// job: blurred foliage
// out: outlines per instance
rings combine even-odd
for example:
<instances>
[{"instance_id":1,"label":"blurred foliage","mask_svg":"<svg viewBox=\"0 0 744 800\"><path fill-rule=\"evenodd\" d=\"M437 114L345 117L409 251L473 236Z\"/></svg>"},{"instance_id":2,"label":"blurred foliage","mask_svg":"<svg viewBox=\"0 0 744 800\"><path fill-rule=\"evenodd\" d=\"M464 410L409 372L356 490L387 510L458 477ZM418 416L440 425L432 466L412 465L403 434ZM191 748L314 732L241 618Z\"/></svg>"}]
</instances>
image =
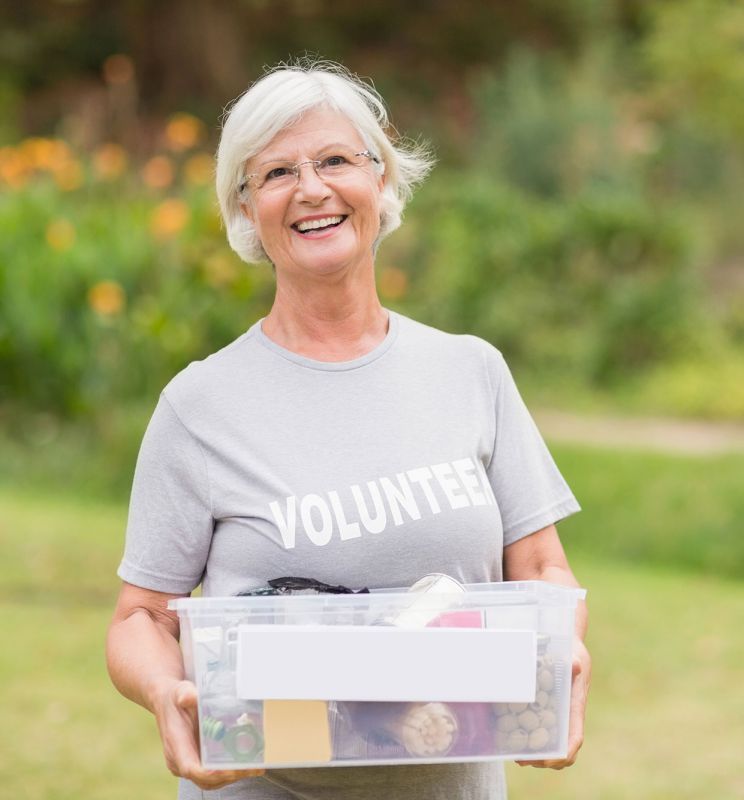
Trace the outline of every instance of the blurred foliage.
<instances>
[{"instance_id":1,"label":"blurred foliage","mask_svg":"<svg viewBox=\"0 0 744 800\"><path fill-rule=\"evenodd\" d=\"M158 391L178 369L229 342L270 308L274 282L268 267L247 267L227 248L211 186L218 109L255 77L261 67L311 46L375 79L403 131L430 133L441 163L408 210L406 224L381 248L377 272L383 302L441 328L478 334L496 343L529 385L564 387L634 398L654 411L736 418L744 415L744 293L740 187L744 172L744 116L736 99L744 88L744 29L741 6L722 0L643 3L631 2L505 3L373 2L361 9L300 0L116 4L33 1L2 9L0 100L9 111L0 127L0 253L0 413L13 429L18 419L32 420L31 440L48 438L58 420L78 419L129 460L131 448L119 446L141 422L140 412L116 409L150 407Z\"/></svg>"},{"instance_id":2,"label":"blurred foliage","mask_svg":"<svg viewBox=\"0 0 744 800\"><path fill-rule=\"evenodd\" d=\"M513 362L557 379L561 375L602 385L620 379L696 347L696 329L691 323L698 310L690 261L690 240L677 216L654 207L642 196L595 190L556 202L538 200L488 178L458 183L458 173L443 174L419 206L409 250L398 256L421 267L410 296L417 315L451 331L474 331L498 345Z\"/></svg>"},{"instance_id":3,"label":"blurred foliage","mask_svg":"<svg viewBox=\"0 0 744 800\"><path fill-rule=\"evenodd\" d=\"M656 97L662 110L688 119L716 133L732 137L744 148L744 110L741 99L744 89L744 59L741 54L744 43L744 4L727 0L678 0L650 5L648 12L653 24L653 31L645 44L648 60L659 81L656 87Z\"/></svg>"},{"instance_id":4,"label":"blurred foliage","mask_svg":"<svg viewBox=\"0 0 744 800\"><path fill-rule=\"evenodd\" d=\"M569 55L581 49L582 42L609 24L627 26L636 16L633 0L598 5L594 0L526 0L516 5L508 0L458 0L418 0L404 4L390 0L370 0L362 5L322 0L174 0L144 3L139 0L28 0L0 8L0 72L9 75L28 97L35 116L51 121L62 104L45 89L84 80L113 53L127 53L136 65L138 99L145 114L160 113L177 107L203 111L213 120L226 99L242 91L263 66L309 50L343 62L362 74L373 75L391 104L413 102L417 109L444 102L462 77L453 68L467 71L497 60L518 40ZM31 95L44 100L47 108L38 108Z\"/></svg>"},{"instance_id":5,"label":"blurred foliage","mask_svg":"<svg viewBox=\"0 0 744 800\"><path fill-rule=\"evenodd\" d=\"M409 273L411 280L404 308L444 329L475 332L496 343L532 385L558 386L562 381L613 393L634 410L733 418L744 417L744 370L742 324L744 288L738 263L742 252L736 243L741 205L731 174L743 165L734 140L707 148L698 134L686 136L686 122L673 116L661 122L646 105L657 84L646 90L617 74L618 50L607 41L570 63L523 49L514 50L498 73L486 73L471 84L475 113L471 157L454 167L440 167L415 203L404 230L383 249L383 257ZM713 163L719 170L708 171L705 203L699 202L698 181L689 177ZM695 146L707 157L692 168L688 162ZM627 402L632 390L641 405ZM681 160L680 147L689 151Z\"/></svg>"},{"instance_id":6,"label":"blurred foliage","mask_svg":"<svg viewBox=\"0 0 744 800\"><path fill-rule=\"evenodd\" d=\"M27 407L72 416L88 415L112 402L125 402L151 394L191 359L230 341L248 322L268 309L273 284L267 272L245 270L226 246L210 188L213 169L212 156L192 149L198 142L199 121L179 114L165 128L169 149L151 158L138 171L127 171L127 152L109 143L83 159L60 140L27 139L17 147L0 149L0 171L12 187L0 195L0 260L5 267L0 274L0 385L3 395L22 399Z\"/></svg>"}]
</instances>

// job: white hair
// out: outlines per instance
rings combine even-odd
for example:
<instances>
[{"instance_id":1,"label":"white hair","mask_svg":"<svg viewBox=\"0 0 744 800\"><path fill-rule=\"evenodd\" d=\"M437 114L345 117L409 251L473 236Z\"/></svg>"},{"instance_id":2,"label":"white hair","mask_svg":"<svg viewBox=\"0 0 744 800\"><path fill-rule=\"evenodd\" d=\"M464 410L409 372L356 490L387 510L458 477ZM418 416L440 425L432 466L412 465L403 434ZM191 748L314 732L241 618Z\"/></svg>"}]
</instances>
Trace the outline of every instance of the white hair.
<instances>
[{"instance_id":1,"label":"white hair","mask_svg":"<svg viewBox=\"0 0 744 800\"><path fill-rule=\"evenodd\" d=\"M391 137L386 132L392 130L383 100L373 87L334 62L301 60L290 64L282 64L268 71L227 109L217 154L216 185L220 209L230 245L245 262L258 262L267 258L254 226L241 209L240 187L244 180L245 162L260 153L278 133L295 123L305 112L324 107L344 114L359 133L367 148L381 160L380 170L386 175L381 199L380 228L375 245L400 225L403 208L412 195L415 186L424 180L434 162L426 147L419 143Z\"/></svg>"}]
</instances>

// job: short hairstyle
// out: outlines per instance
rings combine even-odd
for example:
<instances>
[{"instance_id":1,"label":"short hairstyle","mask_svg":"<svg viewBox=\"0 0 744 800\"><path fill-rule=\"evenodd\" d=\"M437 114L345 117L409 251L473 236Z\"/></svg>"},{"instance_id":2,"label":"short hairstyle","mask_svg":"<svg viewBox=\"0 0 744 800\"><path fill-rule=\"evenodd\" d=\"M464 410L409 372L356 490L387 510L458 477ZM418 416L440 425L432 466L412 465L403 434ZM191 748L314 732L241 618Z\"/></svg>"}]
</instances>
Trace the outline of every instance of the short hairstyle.
<instances>
[{"instance_id":1,"label":"short hairstyle","mask_svg":"<svg viewBox=\"0 0 744 800\"><path fill-rule=\"evenodd\" d=\"M396 137L392 132L384 102L373 86L365 82L342 66L333 62L301 60L271 68L226 110L217 156L216 185L220 209L230 246L245 262L258 262L267 258L253 224L241 210L240 186L244 181L245 162L259 153L279 132L292 125L306 112L320 108L327 108L344 114L358 131L367 148L382 160L379 168L386 176L381 200L380 229L375 245L401 224L402 211L417 184L423 181L435 162L425 145Z\"/></svg>"}]
</instances>

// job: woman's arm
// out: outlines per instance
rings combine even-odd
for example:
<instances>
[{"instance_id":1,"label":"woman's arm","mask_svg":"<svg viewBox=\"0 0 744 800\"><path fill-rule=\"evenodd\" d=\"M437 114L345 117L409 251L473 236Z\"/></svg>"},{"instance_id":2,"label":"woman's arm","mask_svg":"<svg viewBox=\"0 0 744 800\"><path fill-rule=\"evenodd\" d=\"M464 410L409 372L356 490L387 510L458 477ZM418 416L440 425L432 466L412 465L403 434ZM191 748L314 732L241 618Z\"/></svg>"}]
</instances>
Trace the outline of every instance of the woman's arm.
<instances>
[{"instance_id":1,"label":"woman's arm","mask_svg":"<svg viewBox=\"0 0 744 800\"><path fill-rule=\"evenodd\" d=\"M570 568L554 524L504 547L504 580L541 580L552 583L578 587L579 585ZM568 742L568 752L565 759L517 762L523 765L561 769L574 763L583 742L585 709L591 676L591 659L584 643L587 627L587 611L585 601L580 601L577 606L574 644Z\"/></svg>"},{"instance_id":2,"label":"woman's arm","mask_svg":"<svg viewBox=\"0 0 744 800\"><path fill-rule=\"evenodd\" d=\"M167 608L168 601L181 595L164 593L141 588L124 582L108 633L106 651L109 674L115 686L124 696L149 710L155 716L163 745L166 764L174 775L189 779L202 789L217 789L241 779L261 774L263 770L223 771L206 770L201 766L198 745L197 690L191 682L184 680L183 663L179 645L179 624L177 615Z\"/></svg>"}]
</instances>

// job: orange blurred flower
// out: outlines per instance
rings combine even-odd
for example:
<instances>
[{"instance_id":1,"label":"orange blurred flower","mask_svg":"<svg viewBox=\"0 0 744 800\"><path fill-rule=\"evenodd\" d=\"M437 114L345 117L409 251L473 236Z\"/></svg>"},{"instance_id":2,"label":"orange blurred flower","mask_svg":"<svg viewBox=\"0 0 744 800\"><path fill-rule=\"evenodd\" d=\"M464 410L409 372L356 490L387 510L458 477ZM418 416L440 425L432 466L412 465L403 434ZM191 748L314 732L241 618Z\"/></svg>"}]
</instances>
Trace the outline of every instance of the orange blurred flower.
<instances>
[{"instance_id":1,"label":"orange blurred flower","mask_svg":"<svg viewBox=\"0 0 744 800\"><path fill-rule=\"evenodd\" d=\"M0 180L12 188L20 188L26 183L30 170L25 160L14 147L7 146L0 149Z\"/></svg>"},{"instance_id":2,"label":"orange blurred flower","mask_svg":"<svg viewBox=\"0 0 744 800\"><path fill-rule=\"evenodd\" d=\"M113 316L119 314L123 309L126 302L126 298L124 290L118 282L114 281L101 281L90 288L87 294L88 304L95 313L102 316Z\"/></svg>"},{"instance_id":3,"label":"orange blurred flower","mask_svg":"<svg viewBox=\"0 0 744 800\"><path fill-rule=\"evenodd\" d=\"M396 267L390 266L382 268L379 273L378 284L381 294L390 299L395 300L402 298L406 294L408 287L408 278L405 272Z\"/></svg>"},{"instance_id":4,"label":"orange blurred flower","mask_svg":"<svg viewBox=\"0 0 744 800\"><path fill-rule=\"evenodd\" d=\"M80 187L83 183L84 179L84 175L82 167L80 163L73 159L57 161L53 168L53 176L56 183L59 188L64 191L71 191Z\"/></svg>"},{"instance_id":5,"label":"orange blurred flower","mask_svg":"<svg viewBox=\"0 0 744 800\"><path fill-rule=\"evenodd\" d=\"M165 156L155 156L147 161L142 171L142 176L143 180L148 187L155 189L165 188L170 186L174 178L174 168L170 159Z\"/></svg>"},{"instance_id":6,"label":"orange blurred flower","mask_svg":"<svg viewBox=\"0 0 744 800\"><path fill-rule=\"evenodd\" d=\"M155 237L162 240L174 237L185 227L189 220L190 212L185 202L179 199L172 198L161 203L152 211L150 222L150 229Z\"/></svg>"},{"instance_id":7,"label":"orange blurred flower","mask_svg":"<svg viewBox=\"0 0 744 800\"><path fill-rule=\"evenodd\" d=\"M200 153L189 158L184 165L184 175L187 182L193 185L205 185L211 183L214 176L214 172L215 166L213 157L205 153Z\"/></svg>"},{"instance_id":8,"label":"orange blurred flower","mask_svg":"<svg viewBox=\"0 0 744 800\"><path fill-rule=\"evenodd\" d=\"M204 125L201 120L191 115L184 113L179 113L171 117L166 126L165 133L167 142L170 149L176 152L181 152L192 148L204 137Z\"/></svg>"},{"instance_id":9,"label":"orange blurred flower","mask_svg":"<svg viewBox=\"0 0 744 800\"><path fill-rule=\"evenodd\" d=\"M68 145L64 141L37 137L32 137L24 140L15 147L0 147L0 179L13 188L18 188L24 185L35 170L43 170L51 172L56 176L58 175L63 188L77 188L82 182L82 168L75 161Z\"/></svg>"},{"instance_id":10,"label":"orange blurred flower","mask_svg":"<svg viewBox=\"0 0 744 800\"><path fill-rule=\"evenodd\" d=\"M93 156L93 164L96 174L101 178L105 180L114 180L122 175L126 168L127 164L127 153L123 147L114 143L106 143L99 147L95 152Z\"/></svg>"},{"instance_id":11,"label":"orange blurred flower","mask_svg":"<svg viewBox=\"0 0 744 800\"><path fill-rule=\"evenodd\" d=\"M102 70L104 79L107 83L114 85L119 85L127 83L133 79L134 75L134 65L131 58L123 54L115 54L110 56L104 61Z\"/></svg>"},{"instance_id":12,"label":"orange blurred flower","mask_svg":"<svg viewBox=\"0 0 744 800\"><path fill-rule=\"evenodd\" d=\"M74 227L68 220L60 218L50 222L45 231L45 237L48 245L54 250L62 252L70 249L74 243L76 238L76 232Z\"/></svg>"},{"instance_id":13,"label":"orange blurred flower","mask_svg":"<svg viewBox=\"0 0 744 800\"><path fill-rule=\"evenodd\" d=\"M32 137L21 142L18 148L18 152L31 168L53 170L60 159L67 159L71 156L69 150L64 143L39 137ZM63 144L63 151L58 145Z\"/></svg>"}]
</instances>

